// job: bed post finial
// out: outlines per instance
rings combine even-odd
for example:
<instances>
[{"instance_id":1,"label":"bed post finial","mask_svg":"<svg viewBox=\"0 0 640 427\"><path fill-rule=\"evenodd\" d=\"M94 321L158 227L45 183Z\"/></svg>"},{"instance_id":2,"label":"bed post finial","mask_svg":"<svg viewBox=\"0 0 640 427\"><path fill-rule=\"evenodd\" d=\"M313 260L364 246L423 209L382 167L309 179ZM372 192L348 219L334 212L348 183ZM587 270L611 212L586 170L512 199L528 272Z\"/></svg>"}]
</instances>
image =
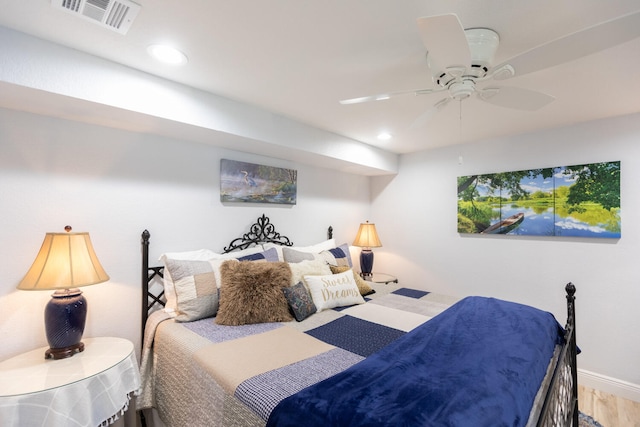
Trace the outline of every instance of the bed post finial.
<instances>
[{"instance_id":1,"label":"bed post finial","mask_svg":"<svg viewBox=\"0 0 640 427\"><path fill-rule=\"evenodd\" d=\"M147 245L149 244L150 234L148 230L146 228L142 233L141 235L143 244Z\"/></svg>"},{"instance_id":2,"label":"bed post finial","mask_svg":"<svg viewBox=\"0 0 640 427\"><path fill-rule=\"evenodd\" d=\"M576 298L574 296L576 291L575 284L574 286L572 282L570 282L566 285L565 289L568 297Z\"/></svg>"},{"instance_id":3,"label":"bed post finial","mask_svg":"<svg viewBox=\"0 0 640 427\"><path fill-rule=\"evenodd\" d=\"M575 315L575 297L576 287L570 281L565 287L567 303L567 310L568 320L574 325ZM575 325L574 328L575 330ZM575 331L574 334L575 336Z\"/></svg>"}]
</instances>

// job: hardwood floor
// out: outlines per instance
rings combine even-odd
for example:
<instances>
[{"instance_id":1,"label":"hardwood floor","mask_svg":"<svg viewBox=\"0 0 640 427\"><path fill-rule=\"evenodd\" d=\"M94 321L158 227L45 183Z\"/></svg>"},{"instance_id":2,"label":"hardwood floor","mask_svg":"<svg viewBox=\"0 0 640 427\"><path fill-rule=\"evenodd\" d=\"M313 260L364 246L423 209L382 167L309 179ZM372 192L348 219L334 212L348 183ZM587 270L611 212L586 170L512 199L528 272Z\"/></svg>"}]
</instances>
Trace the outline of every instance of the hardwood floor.
<instances>
[{"instance_id":1,"label":"hardwood floor","mask_svg":"<svg viewBox=\"0 0 640 427\"><path fill-rule=\"evenodd\" d=\"M580 411L590 416L597 421L604 427L640 427L640 402L636 402L618 397L614 395L584 387L579 385L578 393L579 407Z\"/></svg>"}]
</instances>

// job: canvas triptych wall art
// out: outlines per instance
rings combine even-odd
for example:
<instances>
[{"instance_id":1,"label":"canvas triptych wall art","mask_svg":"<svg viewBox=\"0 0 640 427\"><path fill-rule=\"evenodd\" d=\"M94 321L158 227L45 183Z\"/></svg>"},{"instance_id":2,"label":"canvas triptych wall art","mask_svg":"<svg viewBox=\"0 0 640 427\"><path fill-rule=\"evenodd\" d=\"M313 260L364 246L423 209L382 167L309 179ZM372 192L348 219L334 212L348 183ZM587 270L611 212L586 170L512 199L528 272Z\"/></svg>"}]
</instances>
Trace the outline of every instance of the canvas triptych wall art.
<instances>
[{"instance_id":1,"label":"canvas triptych wall art","mask_svg":"<svg viewBox=\"0 0 640 427\"><path fill-rule=\"evenodd\" d=\"M578 237L621 238L620 201L620 161L568 166L458 177L457 187L458 197L458 233Z\"/></svg>"},{"instance_id":2,"label":"canvas triptych wall art","mask_svg":"<svg viewBox=\"0 0 640 427\"><path fill-rule=\"evenodd\" d=\"M225 159L221 159L220 170L220 202L259 203L266 203L295 205L297 198L297 170L262 165Z\"/></svg>"}]
</instances>

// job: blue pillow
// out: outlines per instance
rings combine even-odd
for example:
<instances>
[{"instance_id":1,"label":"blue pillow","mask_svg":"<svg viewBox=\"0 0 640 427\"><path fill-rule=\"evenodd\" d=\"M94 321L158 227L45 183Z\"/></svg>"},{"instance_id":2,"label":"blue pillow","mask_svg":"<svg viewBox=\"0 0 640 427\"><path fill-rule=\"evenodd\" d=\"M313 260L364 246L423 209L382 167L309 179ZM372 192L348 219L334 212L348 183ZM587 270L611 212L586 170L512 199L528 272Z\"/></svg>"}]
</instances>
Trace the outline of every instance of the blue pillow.
<instances>
[{"instance_id":1,"label":"blue pillow","mask_svg":"<svg viewBox=\"0 0 640 427\"><path fill-rule=\"evenodd\" d=\"M274 247L263 252L259 252L254 254L251 254L237 258L237 260L242 261L255 261L264 260L270 262L278 262L279 260L277 251Z\"/></svg>"}]
</instances>

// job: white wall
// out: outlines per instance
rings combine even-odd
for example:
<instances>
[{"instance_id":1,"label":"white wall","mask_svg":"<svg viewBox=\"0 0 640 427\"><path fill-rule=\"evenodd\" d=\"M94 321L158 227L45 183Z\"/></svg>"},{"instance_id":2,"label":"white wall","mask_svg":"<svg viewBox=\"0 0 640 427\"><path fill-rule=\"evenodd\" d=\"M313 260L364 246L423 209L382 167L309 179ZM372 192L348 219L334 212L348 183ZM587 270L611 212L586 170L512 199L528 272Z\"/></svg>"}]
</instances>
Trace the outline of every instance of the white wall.
<instances>
[{"instance_id":1,"label":"white wall","mask_svg":"<svg viewBox=\"0 0 640 427\"><path fill-rule=\"evenodd\" d=\"M75 231L89 231L100 262L112 279L108 282L82 288L89 307L85 336L117 336L131 339L138 347L140 324L140 234L146 227L151 233L151 259L156 259L164 251L187 250L205 247L218 251L243 232L264 212L270 218L278 232L289 237L298 245L309 245L326 239L326 229L331 224L334 228L336 237L341 243L353 241L359 223L369 215L370 180L366 177L193 143L0 109L0 274L0 336L4 337L0 351L0 360L46 344L43 321L44 307L51 293L19 291L15 288L32 263L47 231L61 232L66 224L72 225ZM222 205L219 199L219 166L221 158L298 169L298 197L296 206L246 204Z\"/></svg>"},{"instance_id":2,"label":"white wall","mask_svg":"<svg viewBox=\"0 0 640 427\"><path fill-rule=\"evenodd\" d=\"M280 231L302 246L324 240L326 226L333 225L339 242L352 242L359 222L367 218L376 224L384 246L376 249L375 271L396 274L404 284L438 292L460 295L488 295L529 304L553 312L560 321L565 321L564 284L571 280L577 285L578 340L583 352L579 357L579 367L600 379L611 377L617 385L627 382L634 393L640 390L640 343L637 338L640 314L636 306L640 296L638 257L640 242L640 194L636 188L640 178L640 114L536 133L402 156L399 176L369 178L209 146L0 109L0 314L0 334L3 338L0 360L46 344L42 314L50 293L20 291L15 288L32 263L46 231L59 231L69 223L77 231L89 231L100 260L112 279L106 283L82 288L90 306L85 336L122 336L139 344L140 256L139 235L144 228L151 230L151 259L166 251L208 247L219 250L265 212ZM613 160L622 160L622 238L618 240L528 237L462 236L456 232L456 177L464 175ZM224 158L298 169L298 204L292 207L265 205L222 205L219 200L219 158Z\"/></svg>"},{"instance_id":3,"label":"white wall","mask_svg":"<svg viewBox=\"0 0 640 427\"><path fill-rule=\"evenodd\" d=\"M554 313L563 324L566 317L564 285L571 280L577 287L577 338L582 352L578 361L580 369L627 383L640 392L640 341L637 336L640 325L640 272L639 266L640 242L640 190L640 114L518 136L401 156L400 173L395 177L372 177L372 219L376 224L384 247L376 249L376 270L397 275L403 284L422 287L431 291L459 295L485 295L526 303ZM467 175L616 160L621 160L621 202L622 236L619 240L584 238L494 236L464 236L457 233L456 177Z\"/></svg>"}]
</instances>

